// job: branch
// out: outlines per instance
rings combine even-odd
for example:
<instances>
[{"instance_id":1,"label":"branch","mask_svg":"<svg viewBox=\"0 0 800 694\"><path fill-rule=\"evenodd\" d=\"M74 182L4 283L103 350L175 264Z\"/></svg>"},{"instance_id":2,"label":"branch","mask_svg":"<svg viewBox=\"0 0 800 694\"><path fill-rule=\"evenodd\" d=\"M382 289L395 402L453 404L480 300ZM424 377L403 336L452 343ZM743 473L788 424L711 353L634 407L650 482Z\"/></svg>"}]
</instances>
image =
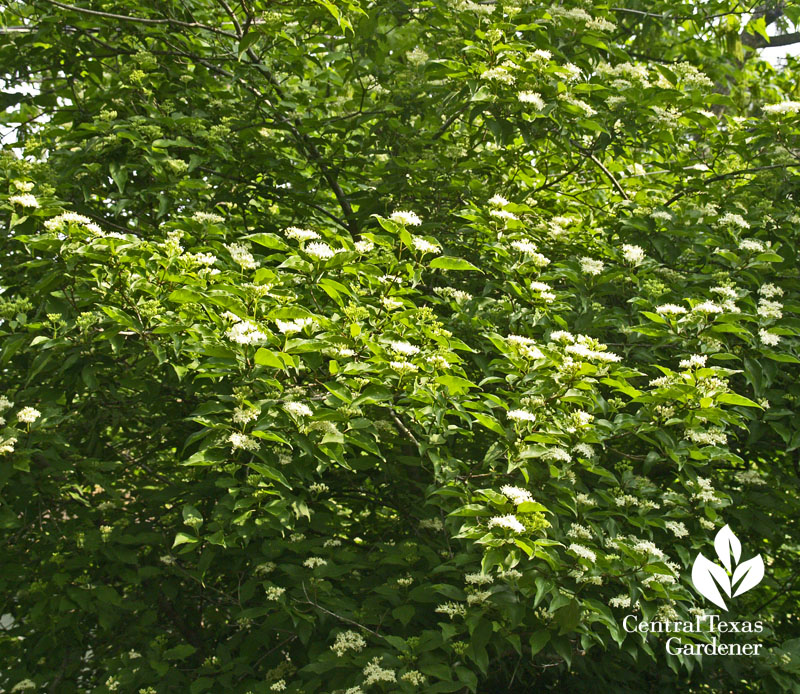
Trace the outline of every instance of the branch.
<instances>
[{"instance_id":1,"label":"branch","mask_svg":"<svg viewBox=\"0 0 800 694\"><path fill-rule=\"evenodd\" d=\"M345 622L359 627L380 638L384 638L379 633L355 621L345 617L343 617L331 611L312 601L309 597L304 582L302 584L305 597L307 603L315 607L325 613Z\"/></svg>"},{"instance_id":2,"label":"branch","mask_svg":"<svg viewBox=\"0 0 800 694\"><path fill-rule=\"evenodd\" d=\"M752 48L757 49L771 47L779 47L791 45L800 42L800 32L795 32L771 37L769 41L766 41L763 36L757 35L743 34L741 37L742 43Z\"/></svg>"},{"instance_id":3,"label":"branch","mask_svg":"<svg viewBox=\"0 0 800 694\"><path fill-rule=\"evenodd\" d=\"M419 442L404 424L395 411L392 408L391 413L393 418L398 427L399 427L406 437L410 439L415 445L419 446Z\"/></svg>"},{"instance_id":4,"label":"branch","mask_svg":"<svg viewBox=\"0 0 800 694\"><path fill-rule=\"evenodd\" d=\"M779 164L767 165L760 167L739 170L715 176L699 181L703 186L715 182L729 178L751 173L755 173L766 170L795 167L800 168L800 164L789 164ZM664 203L667 207L684 196L696 190L688 187L686 187Z\"/></svg>"},{"instance_id":5,"label":"branch","mask_svg":"<svg viewBox=\"0 0 800 694\"><path fill-rule=\"evenodd\" d=\"M42 1L65 10L111 19L151 25L166 25L179 26L187 28L195 28L236 39L238 38L234 33L212 27L195 22L186 22L179 20L168 18L164 18L156 19L117 14L88 9L62 3L57 0L42 0Z\"/></svg>"},{"instance_id":6,"label":"branch","mask_svg":"<svg viewBox=\"0 0 800 694\"><path fill-rule=\"evenodd\" d=\"M611 182L616 189L625 200L629 200L628 196L617 180L602 162L590 151L580 146L574 141L570 140L571 144L583 155L590 159L594 163L598 166L605 175Z\"/></svg>"}]
</instances>

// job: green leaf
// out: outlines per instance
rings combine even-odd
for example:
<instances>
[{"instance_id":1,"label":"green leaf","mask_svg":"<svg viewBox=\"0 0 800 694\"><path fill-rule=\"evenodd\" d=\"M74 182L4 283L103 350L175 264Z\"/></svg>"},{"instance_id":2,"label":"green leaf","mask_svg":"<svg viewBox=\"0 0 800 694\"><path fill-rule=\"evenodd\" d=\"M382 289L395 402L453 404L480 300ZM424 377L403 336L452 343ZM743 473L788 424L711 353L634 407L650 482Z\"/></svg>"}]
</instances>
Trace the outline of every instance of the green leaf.
<instances>
[{"instance_id":1,"label":"green leaf","mask_svg":"<svg viewBox=\"0 0 800 694\"><path fill-rule=\"evenodd\" d=\"M473 271L482 272L480 269L464 259L447 256L443 256L435 258L429 263L429 267L435 269L439 269L461 271Z\"/></svg>"},{"instance_id":2,"label":"green leaf","mask_svg":"<svg viewBox=\"0 0 800 694\"><path fill-rule=\"evenodd\" d=\"M762 409L760 405L752 400L743 396L732 393L724 393L716 396L717 402L725 404L744 406L751 407L756 407Z\"/></svg>"},{"instance_id":3,"label":"green leaf","mask_svg":"<svg viewBox=\"0 0 800 694\"><path fill-rule=\"evenodd\" d=\"M544 628L533 633L530 638L531 656L535 656L546 646L550 639L551 635L549 631Z\"/></svg>"},{"instance_id":4,"label":"green leaf","mask_svg":"<svg viewBox=\"0 0 800 694\"><path fill-rule=\"evenodd\" d=\"M185 532L178 532L176 536L172 546L173 548L180 545L187 543L197 543L200 539Z\"/></svg>"}]
</instances>

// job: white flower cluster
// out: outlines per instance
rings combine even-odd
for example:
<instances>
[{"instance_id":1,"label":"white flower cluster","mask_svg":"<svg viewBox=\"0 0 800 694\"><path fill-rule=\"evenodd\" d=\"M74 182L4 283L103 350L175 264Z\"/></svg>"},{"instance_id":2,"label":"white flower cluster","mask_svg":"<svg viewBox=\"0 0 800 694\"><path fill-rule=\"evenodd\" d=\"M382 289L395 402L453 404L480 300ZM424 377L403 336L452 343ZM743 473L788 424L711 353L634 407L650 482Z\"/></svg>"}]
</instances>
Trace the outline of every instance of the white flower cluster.
<instances>
[{"instance_id":1,"label":"white flower cluster","mask_svg":"<svg viewBox=\"0 0 800 694\"><path fill-rule=\"evenodd\" d=\"M313 415L313 412L309 406L303 403L295 401L285 402L283 406L286 412L297 417L309 417Z\"/></svg>"},{"instance_id":2,"label":"white flower cluster","mask_svg":"<svg viewBox=\"0 0 800 694\"><path fill-rule=\"evenodd\" d=\"M275 320L276 324L280 332L284 334L291 334L301 332L306 327L313 323L313 318L301 318L290 321Z\"/></svg>"},{"instance_id":3,"label":"white flower cluster","mask_svg":"<svg viewBox=\"0 0 800 694\"><path fill-rule=\"evenodd\" d=\"M260 448L260 443L255 439L239 432L232 432L228 438L233 450L242 449L242 450L255 451Z\"/></svg>"},{"instance_id":4,"label":"white flower cluster","mask_svg":"<svg viewBox=\"0 0 800 694\"><path fill-rule=\"evenodd\" d=\"M688 535L688 531L684 523L677 521L666 521L665 526L676 538L680 538L684 537Z\"/></svg>"},{"instance_id":5,"label":"white flower cluster","mask_svg":"<svg viewBox=\"0 0 800 694\"><path fill-rule=\"evenodd\" d=\"M530 492L515 486L509 485L504 485L500 490L503 495L507 497L510 501L516 505L519 505L526 502L532 502L533 498Z\"/></svg>"},{"instance_id":6,"label":"white flower cluster","mask_svg":"<svg viewBox=\"0 0 800 694\"><path fill-rule=\"evenodd\" d=\"M584 546L576 543L571 543L567 549L571 552L579 557L587 560L591 563L596 562L596 556L595 552Z\"/></svg>"},{"instance_id":7,"label":"white flower cluster","mask_svg":"<svg viewBox=\"0 0 800 694\"><path fill-rule=\"evenodd\" d=\"M604 362L617 362L621 361L621 357L611 352L603 351L606 345L602 345L602 349L592 349L585 344L579 343L568 345L563 349L569 353L585 359L592 359Z\"/></svg>"},{"instance_id":8,"label":"white flower cluster","mask_svg":"<svg viewBox=\"0 0 800 694\"><path fill-rule=\"evenodd\" d=\"M756 253L763 253L766 249L765 245L761 241L754 239L741 239L738 246L740 250Z\"/></svg>"},{"instance_id":9,"label":"white flower cluster","mask_svg":"<svg viewBox=\"0 0 800 694\"><path fill-rule=\"evenodd\" d=\"M758 291L764 297L769 299L775 296L783 296L784 292L782 288L770 283L768 283L761 286Z\"/></svg>"},{"instance_id":10,"label":"white flower cluster","mask_svg":"<svg viewBox=\"0 0 800 694\"><path fill-rule=\"evenodd\" d=\"M489 211L489 215L496 218L506 220L518 220L519 218L517 215L507 210L501 209L493 209Z\"/></svg>"},{"instance_id":11,"label":"white flower cluster","mask_svg":"<svg viewBox=\"0 0 800 694\"><path fill-rule=\"evenodd\" d=\"M9 196L8 201L11 204L19 205L20 207L29 208L39 208L39 203L37 199L33 194L27 193L22 193Z\"/></svg>"},{"instance_id":12,"label":"white flower cluster","mask_svg":"<svg viewBox=\"0 0 800 694\"><path fill-rule=\"evenodd\" d=\"M372 241L364 239L354 243L355 250L359 253L364 254L371 252L374 248L374 244Z\"/></svg>"},{"instance_id":13,"label":"white flower cluster","mask_svg":"<svg viewBox=\"0 0 800 694\"><path fill-rule=\"evenodd\" d=\"M539 92L525 91L520 91L517 96L518 100L522 103L531 104L535 110L540 111L544 109L546 105Z\"/></svg>"},{"instance_id":14,"label":"white flower cluster","mask_svg":"<svg viewBox=\"0 0 800 694\"><path fill-rule=\"evenodd\" d=\"M435 612L448 615L451 619L455 616L466 616L466 607L461 604L453 602L449 602L438 605L435 609Z\"/></svg>"},{"instance_id":15,"label":"white flower cluster","mask_svg":"<svg viewBox=\"0 0 800 694\"><path fill-rule=\"evenodd\" d=\"M584 256L581 260L581 271L586 273L588 275L599 275L603 270L603 260L597 260Z\"/></svg>"},{"instance_id":16,"label":"white flower cluster","mask_svg":"<svg viewBox=\"0 0 800 694\"><path fill-rule=\"evenodd\" d=\"M479 573L472 573L470 574L466 574L464 578L466 583L473 585L485 585L492 584L494 581L493 577L487 574Z\"/></svg>"},{"instance_id":17,"label":"white flower cluster","mask_svg":"<svg viewBox=\"0 0 800 694\"><path fill-rule=\"evenodd\" d=\"M323 242L310 242L305 248L305 252L309 255L318 260L327 260L333 257L336 252L327 244Z\"/></svg>"},{"instance_id":18,"label":"white flower cluster","mask_svg":"<svg viewBox=\"0 0 800 694\"><path fill-rule=\"evenodd\" d=\"M316 232L312 230L290 226L284 230L284 234L287 238L302 241L307 241L321 238L320 235Z\"/></svg>"},{"instance_id":19,"label":"white flower cluster","mask_svg":"<svg viewBox=\"0 0 800 694\"><path fill-rule=\"evenodd\" d=\"M303 563L304 566L311 569L327 565L328 562L324 558L312 556L305 560Z\"/></svg>"},{"instance_id":20,"label":"white flower cluster","mask_svg":"<svg viewBox=\"0 0 800 694\"><path fill-rule=\"evenodd\" d=\"M759 331L759 336L762 343L767 346L774 346L778 345L781 340L781 336L762 328Z\"/></svg>"},{"instance_id":21,"label":"white flower cluster","mask_svg":"<svg viewBox=\"0 0 800 694\"><path fill-rule=\"evenodd\" d=\"M249 345L260 343L266 341L267 335L259 329L256 325L249 321L243 320L229 328L226 332L226 336L232 341L238 344Z\"/></svg>"},{"instance_id":22,"label":"white flower cluster","mask_svg":"<svg viewBox=\"0 0 800 694\"><path fill-rule=\"evenodd\" d=\"M226 246L234 262L238 264L244 269L250 270L258 268L258 264L245 244L237 243L227 244Z\"/></svg>"},{"instance_id":23,"label":"white flower cluster","mask_svg":"<svg viewBox=\"0 0 800 694\"><path fill-rule=\"evenodd\" d=\"M241 406L237 406L234 410L232 418L233 422L241 425L246 424L258 418L260 412L258 408L247 407Z\"/></svg>"},{"instance_id":24,"label":"white flower cluster","mask_svg":"<svg viewBox=\"0 0 800 694\"><path fill-rule=\"evenodd\" d=\"M425 676L417 670L409 670L400 677L401 680L408 682L414 686L420 686L425 684L426 680Z\"/></svg>"},{"instance_id":25,"label":"white flower cluster","mask_svg":"<svg viewBox=\"0 0 800 694\"><path fill-rule=\"evenodd\" d=\"M789 114L793 115L800 112L800 102L796 101L785 101L780 103L765 105L762 107L764 112L770 115L780 115Z\"/></svg>"},{"instance_id":26,"label":"white flower cluster","mask_svg":"<svg viewBox=\"0 0 800 694\"><path fill-rule=\"evenodd\" d=\"M719 446L727 444L727 436L721 429L710 429L712 430L705 431L687 430L685 433L685 437L692 442L702 445Z\"/></svg>"},{"instance_id":27,"label":"white flower cluster","mask_svg":"<svg viewBox=\"0 0 800 694\"><path fill-rule=\"evenodd\" d=\"M565 450L559 447L549 447L542 457L546 460L549 460L559 462L569 463L572 459L571 455Z\"/></svg>"},{"instance_id":28,"label":"white flower cluster","mask_svg":"<svg viewBox=\"0 0 800 694\"><path fill-rule=\"evenodd\" d=\"M36 409L30 406L22 408L17 414L17 420L23 423L30 424L36 421L42 414Z\"/></svg>"},{"instance_id":29,"label":"white flower cluster","mask_svg":"<svg viewBox=\"0 0 800 694\"><path fill-rule=\"evenodd\" d=\"M727 212L718 218L717 223L720 226L736 226L742 229L749 229L750 225L741 215L729 212Z\"/></svg>"},{"instance_id":30,"label":"white flower cluster","mask_svg":"<svg viewBox=\"0 0 800 694\"><path fill-rule=\"evenodd\" d=\"M680 360L679 366L683 369L700 368L705 366L707 359L707 355L702 355L696 354L691 356L687 359Z\"/></svg>"},{"instance_id":31,"label":"white flower cluster","mask_svg":"<svg viewBox=\"0 0 800 694\"><path fill-rule=\"evenodd\" d=\"M759 302L757 308L757 314L763 318L777 320L782 318L783 314L782 310L784 305L779 302L770 300L763 297L759 299Z\"/></svg>"},{"instance_id":32,"label":"white flower cluster","mask_svg":"<svg viewBox=\"0 0 800 694\"><path fill-rule=\"evenodd\" d=\"M523 409L516 409L510 410L507 414L507 419L514 421L525 421L534 422L536 418L535 414Z\"/></svg>"},{"instance_id":33,"label":"white flower cluster","mask_svg":"<svg viewBox=\"0 0 800 694\"><path fill-rule=\"evenodd\" d=\"M265 599L269 601L277 601L284 594L286 589L282 587L274 586L270 586L265 589Z\"/></svg>"},{"instance_id":34,"label":"white flower cluster","mask_svg":"<svg viewBox=\"0 0 800 694\"><path fill-rule=\"evenodd\" d=\"M633 265L638 265L645 259L645 253L644 249L637 245L623 244L622 249L624 259Z\"/></svg>"},{"instance_id":35,"label":"white flower cluster","mask_svg":"<svg viewBox=\"0 0 800 694\"><path fill-rule=\"evenodd\" d=\"M472 299L473 295L465 291L451 287L435 287L433 290L436 294L453 299L457 302L467 301Z\"/></svg>"},{"instance_id":36,"label":"white flower cluster","mask_svg":"<svg viewBox=\"0 0 800 694\"><path fill-rule=\"evenodd\" d=\"M404 341L392 341L389 346L393 352L406 356L412 356L418 354L420 351L420 347Z\"/></svg>"},{"instance_id":37,"label":"white flower cluster","mask_svg":"<svg viewBox=\"0 0 800 694\"><path fill-rule=\"evenodd\" d=\"M610 598L609 605L613 607L622 608L629 608L631 605L631 600L630 596L623 594Z\"/></svg>"},{"instance_id":38,"label":"white flower cluster","mask_svg":"<svg viewBox=\"0 0 800 694\"><path fill-rule=\"evenodd\" d=\"M567 533L567 536L577 540L590 540L594 537L594 533L589 528L577 523L572 523Z\"/></svg>"},{"instance_id":39,"label":"white flower cluster","mask_svg":"<svg viewBox=\"0 0 800 694\"><path fill-rule=\"evenodd\" d=\"M224 218L217 214L198 211L193 214L192 219L195 221L202 223L210 223L219 224L224 222Z\"/></svg>"},{"instance_id":40,"label":"white flower cluster","mask_svg":"<svg viewBox=\"0 0 800 694\"><path fill-rule=\"evenodd\" d=\"M53 232L61 231L65 225L73 224L82 226L93 235L100 236L105 235L102 229L96 224L92 222L88 217L72 212L66 212L44 222L44 225L47 230Z\"/></svg>"},{"instance_id":41,"label":"white flower cluster","mask_svg":"<svg viewBox=\"0 0 800 694\"><path fill-rule=\"evenodd\" d=\"M743 471L739 471L734 474L735 479L742 484L747 484L757 486L762 486L767 485L767 481L755 470L745 470Z\"/></svg>"},{"instance_id":42,"label":"white flower cluster","mask_svg":"<svg viewBox=\"0 0 800 694\"><path fill-rule=\"evenodd\" d=\"M715 314L724 312L724 308L710 301L705 301L693 307L693 312L705 315Z\"/></svg>"},{"instance_id":43,"label":"white flower cluster","mask_svg":"<svg viewBox=\"0 0 800 694\"><path fill-rule=\"evenodd\" d=\"M365 639L359 633L349 630L337 634L335 641L331 648L338 657L343 657L348 650L359 652L367 645Z\"/></svg>"},{"instance_id":44,"label":"white flower cluster","mask_svg":"<svg viewBox=\"0 0 800 694\"><path fill-rule=\"evenodd\" d=\"M392 212L390 216L390 220L399 224L406 226L418 226L422 224L421 220L417 214L411 211L405 211L401 210Z\"/></svg>"},{"instance_id":45,"label":"white flower cluster","mask_svg":"<svg viewBox=\"0 0 800 694\"><path fill-rule=\"evenodd\" d=\"M663 304L655 308L655 312L661 315L679 315L687 313L687 309L683 306L672 304Z\"/></svg>"},{"instance_id":46,"label":"white flower cluster","mask_svg":"<svg viewBox=\"0 0 800 694\"><path fill-rule=\"evenodd\" d=\"M516 533L523 533L525 529L524 525L512 514L508 514L503 516L496 516L491 518L488 522L488 527L491 529L497 527L506 529Z\"/></svg>"},{"instance_id":47,"label":"white flower cluster","mask_svg":"<svg viewBox=\"0 0 800 694\"><path fill-rule=\"evenodd\" d=\"M396 675L394 670L382 668L380 664L381 658L375 656L362 671L365 677L364 686L370 686L378 682L396 682Z\"/></svg>"},{"instance_id":48,"label":"white flower cluster","mask_svg":"<svg viewBox=\"0 0 800 694\"><path fill-rule=\"evenodd\" d=\"M522 336L514 335L510 335L506 338L508 343L515 347L521 356L530 359L541 359L545 356L535 344L535 340Z\"/></svg>"},{"instance_id":49,"label":"white flower cluster","mask_svg":"<svg viewBox=\"0 0 800 694\"><path fill-rule=\"evenodd\" d=\"M503 66L495 66L497 67L490 68L482 72L481 77L482 79L496 81L508 85L512 85L515 81L515 76L509 72L507 68Z\"/></svg>"},{"instance_id":50,"label":"white flower cluster","mask_svg":"<svg viewBox=\"0 0 800 694\"><path fill-rule=\"evenodd\" d=\"M426 63L430 56L422 49L418 46L416 46L410 51L406 52L405 57L410 64L418 67Z\"/></svg>"}]
</instances>

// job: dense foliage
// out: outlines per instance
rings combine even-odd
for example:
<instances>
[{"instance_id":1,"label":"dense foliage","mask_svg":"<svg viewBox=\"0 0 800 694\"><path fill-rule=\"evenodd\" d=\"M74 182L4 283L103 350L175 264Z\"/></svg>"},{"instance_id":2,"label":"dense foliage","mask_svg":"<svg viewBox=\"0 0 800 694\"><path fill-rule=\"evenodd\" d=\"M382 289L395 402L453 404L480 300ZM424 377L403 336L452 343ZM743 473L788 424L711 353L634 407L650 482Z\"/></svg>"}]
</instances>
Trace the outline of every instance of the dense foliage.
<instances>
[{"instance_id":1,"label":"dense foliage","mask_svg":"<svg viewBox=\"0 0 800 694\"><path fill-rule=\"evenodd\" d=\"M1 11L0 75L6 84L1 122L13 127L0 162L0 528L0 692L294 693L592 691L605 684L629 692L800 691L798 491L800 437L798 233L800 110L797 68L776 70L757 55L769 29L789 32L800 11L791 1L746 8L731 0L669 2L620 0L620 7L433 0L422 2L208 0L7 2ZM734 600L727 617L764 621L763 652L751 658L668 655L659 636L625 632L622 618L683 619L719 610L692 590L689 567L725 524L767 565L763 583Z\"/></svg>"}]
</instances>

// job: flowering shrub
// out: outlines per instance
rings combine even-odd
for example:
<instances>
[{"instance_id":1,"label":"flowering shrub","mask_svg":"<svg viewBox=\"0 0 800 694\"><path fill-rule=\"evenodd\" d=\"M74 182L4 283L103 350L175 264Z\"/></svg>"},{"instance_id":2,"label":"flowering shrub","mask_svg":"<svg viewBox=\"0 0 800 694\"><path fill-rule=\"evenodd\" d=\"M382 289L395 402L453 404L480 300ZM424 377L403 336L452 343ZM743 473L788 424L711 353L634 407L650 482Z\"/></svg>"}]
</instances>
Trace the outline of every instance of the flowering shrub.
<instances>
[{"instance_id":1,"label":"flowering shrub","mask_svg":"<svg viewBox=\"0 0 800 694\"><path fill-rule=\"evenodd\" d=\"M800 659L796 632L798 469L798 267L795 152L800 136L794 63L777 73L754 54L765 17L736 28L739 14L722 1L701 4L710 19L680 24L700 3L646 3L645 9L437 1L415 5L304 2L258 8L204 2L158 7L126 1L107 14L97 6L23 2L2 11L3 25L20 25L0 50L4 79L34 86L3 101L16 141L0 158L0 209L5 227L0 258L0 521L3 526L0 691L296 693L586 691L611 682L632 691L794 690ZM735 610L765 623L760 655L746 660L667 653L655 637L623 629L627 613L649 621L689 620L713 610L689 582L692 560L726 523L767 559L765 582L736 600Z\"/></svg>"}]
</instances>

